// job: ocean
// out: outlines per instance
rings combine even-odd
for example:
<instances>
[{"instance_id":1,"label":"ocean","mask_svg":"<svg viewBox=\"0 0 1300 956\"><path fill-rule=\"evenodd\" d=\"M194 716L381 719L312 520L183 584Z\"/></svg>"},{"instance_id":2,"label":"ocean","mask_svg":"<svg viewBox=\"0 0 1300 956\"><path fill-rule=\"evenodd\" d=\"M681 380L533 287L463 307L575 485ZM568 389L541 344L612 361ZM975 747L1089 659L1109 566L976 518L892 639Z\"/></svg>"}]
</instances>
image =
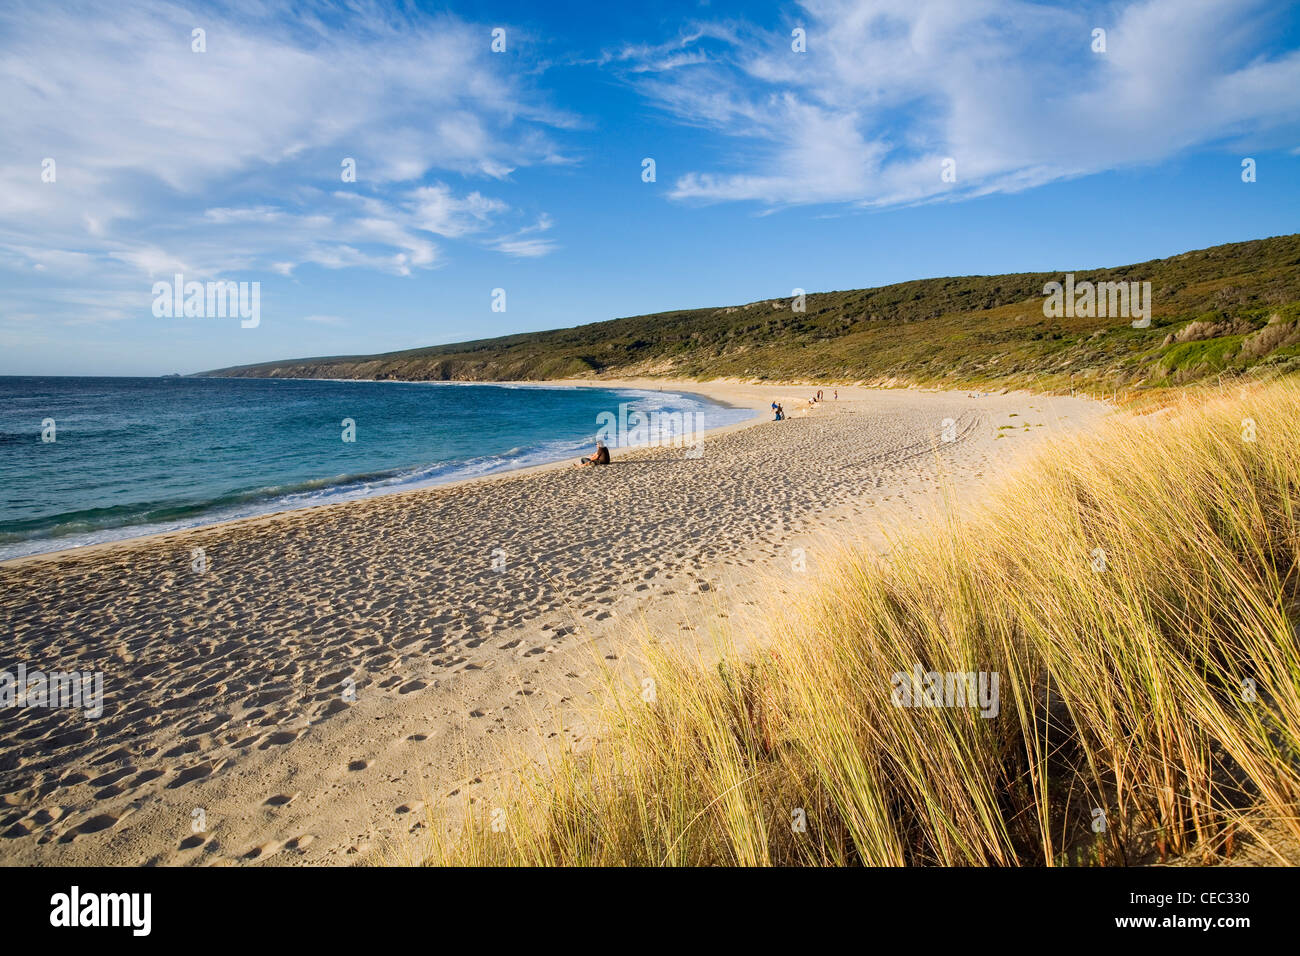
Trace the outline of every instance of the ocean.
<instances>
[{"instance_id":1,"label":"ocean","mask_svg":"<svg viewBox=\"0 0 1300 956\"><path fill-rule=\"evenodd\" d=\"M638 421L636 413L668 424L680 412L688 430L694 425L711 428L748 419L753 411L716 405L698 396L669 391L484 384L245 379L0 377L0 561L20 556L453 481L589 454L602 425L611 448L647 443L661 436L644 427L631 433L609 422Z\"/></svg>"}]
</instances>

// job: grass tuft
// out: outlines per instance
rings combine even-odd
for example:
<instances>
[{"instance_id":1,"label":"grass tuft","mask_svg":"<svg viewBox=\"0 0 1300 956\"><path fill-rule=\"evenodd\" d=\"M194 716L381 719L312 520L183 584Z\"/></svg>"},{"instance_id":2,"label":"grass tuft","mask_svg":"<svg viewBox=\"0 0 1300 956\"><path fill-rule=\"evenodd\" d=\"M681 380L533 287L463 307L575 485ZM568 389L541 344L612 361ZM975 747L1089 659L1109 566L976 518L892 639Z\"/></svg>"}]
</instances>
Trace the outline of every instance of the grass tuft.
<instances>
[{"instance_id":1,"label":"grass tuft","mask_svg":"<svg viewBox=\"0 0 1300 956\"><path fill-rule=\"evenodd\" d=\"M445 864L602 865L1117 865L1186 856L1207 861L1231 854L1243 835L1267 850L1272 837L1300 838L1300 655L1294 629L1300 549L1300 385L1285 381L1169 403L1152 414L1121 413L1095 433L1051 446L1031 461L977 516L906 537L886 557L846 553L818 592L775 624L776 639L746 658L731 652L712 669L659 648L646 651L656 691L652 706L633 691L615 693L601 737L586 751L565 753L541 773L523 773L497 821L471 814L451 836L441 820L428 862ZM894 705L892 675L922 671L997 674L999 714L986 718L973 706L903 708Z\"/></svg>"}]
</instances>

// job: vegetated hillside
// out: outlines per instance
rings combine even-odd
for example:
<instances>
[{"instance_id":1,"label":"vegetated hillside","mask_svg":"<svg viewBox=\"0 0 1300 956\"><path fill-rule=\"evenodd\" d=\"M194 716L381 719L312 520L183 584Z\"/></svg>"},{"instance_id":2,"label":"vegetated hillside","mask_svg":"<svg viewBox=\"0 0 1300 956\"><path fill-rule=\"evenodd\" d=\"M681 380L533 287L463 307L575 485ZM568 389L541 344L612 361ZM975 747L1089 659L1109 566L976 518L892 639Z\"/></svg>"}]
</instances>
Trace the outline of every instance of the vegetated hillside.
<instances>
[{"instance_id":1,"label":"vegetated hillside","mask_svg":"<svg viewBox=\"0 0 1300 956\"><path fill-rule=\"evenodd\" d=\"M374 355L287 360L211 371L210 376L482 381L627 376L803 381L1102 388L1177 385L1219 374L1290 371L1300 367L1300 234L1218 246L1122 267L1074 271L1075 282L1151 282L1151 324L1139 330L1125 317L1045 317L1044 284L1064 280L1064 272L924 279L872 289L808 294L803 312L794 311L791 299L764 300L741 306L687 310L616 319L569 328Z\"/></svg>"}]
</instances>

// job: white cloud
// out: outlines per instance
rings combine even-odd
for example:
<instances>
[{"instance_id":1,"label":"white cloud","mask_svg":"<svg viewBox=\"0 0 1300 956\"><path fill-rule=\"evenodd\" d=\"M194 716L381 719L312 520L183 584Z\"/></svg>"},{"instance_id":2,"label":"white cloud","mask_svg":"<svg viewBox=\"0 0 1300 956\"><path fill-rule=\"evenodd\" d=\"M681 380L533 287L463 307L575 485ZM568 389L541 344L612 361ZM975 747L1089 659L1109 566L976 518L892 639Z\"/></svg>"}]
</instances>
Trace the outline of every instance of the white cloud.
<instances>
[{"instance_id":1,"label":"white cloud","mask_svg":"<svg viewBox=\"0 0 1300 956\"><path fill-rule=\"evenodd\" d=\"M552 240L537 238L530 239L504 239L494 242L494 248L508 255L519 258L532 258L544 256L554 251L557 247Z\"/></svg>"},{"instance_id":2,"label":"white cloud","mask_svg":"<svg viewBox=\"0 0 1300 956\"><path fill-rule=\"evenodd\" d=\"M138 246L134 248L108 252L108 256L152 277L164 274L192 271L189 265L156 246Z\"/></svg>"},{"instance_id":3,"label":"white cloud","mask_svg":"<svg viewBox=\"0 0 1300 956\"><path fill-rule=\"evenodd\" d=\"M777 30L728 23L695 30L668 45L626 49L605 58L651 101L681 122L727 136L726 167L690 170L675 179L671 195L685 201L749 200L776 205L827 202L885 205L1011 191L1118 167L1159 161L1188 148L1213 143L1248 131L1266 134L1294 128L1300 118L1300 53L1262 55L1273 21L1261 0L1140 0L1126 4L1053 7L1023 0L807 0L800 15ZM807 30L807 53L792 52L790 30L798 24ZM1091 51L1093 28L1106 28L1107 52ZM942 160L956 160L956 183L941 180Z\"/></svg>"},{"instance_id":4,"label":"white cloud","mask_svg":"<svg viewBox=\"0 0 1300 956\"><path fill-rule=\"evenodd\" d=\"M451 238L482 230L489 225L492 216L505 212L509 208L504 202L486 197L476 191L458 200L447 185L439 183L433 186L420 187L407 196L407 206L411 212L413 224L422 230Z\"/></svg>"},{"instance_id":5,"label":"white cloud","mask_svg":"<svg viewBox=\"0 0 1300 956\"><path fill-rule=\"evenodd\" d=\"M0 77L6 105L7 139L23 147L105 175L126 171L155 178L184 193L231 174L302 159L323 160L320 149L332 150L330 163L296 171L303 178L337 179L342 157L356 158L359 181L413 180L434 168L500 177L502 170L543 160L547 150L511 129L518 122L543 124L563 116L533 103L508 72L490 68L482 29L447 16L394 21L372 10L349 11L338 27L316 36L300 27L257 15L250 4L219 13L192 13L180 5L148 1L108 7L18 3L0 13L0 32L7 68ZM190 32L197 23L206 29L207 52L192 52Z\"/></svg>"},{"instance_id":6,"label":"white cloud","mask_svg":"<svg viewBox=\"0 0 1300 956\"><path fill-rule=\"evenodd\" d=\"M551 218L543 214L533 225L522 228L512 234L495 239L490 242L491 247L507 255L517 258L535 258L545 256L556 250L559 246L554 241L534 234L549 231L553 225Z\"/></svg>"},{"instance_id":7,"label":"white cloud","mask_svg":"<svg viewBox=\"0 0 1300 956\"><path fill-rule=\"evenodd\" d=\"M399 276L439 266L445 257L439 241L490 233L510 206L473 188L427 181L435 172L498 184L522 167L569 162L550 134L575 125L572 117L547 105L526 70L505 69L491 58L488 29L448 15L396 12L359 0L344 6L307 3L286 21L258 2L233 2L192 10L170 0L145 0L109 5L15 1L0 7L0 88L5 131L0 143L0 267L45 273L50 281L95 279L98 288L180 270L197 278L258 269L291 276L303 264L376 270ZM205 29L207 52L191 51L191 29ZM41 159L56 160L56 181L42 182ZM342 181L342 159L355 159L356 182Z\"/></svg>"}]
</instances>

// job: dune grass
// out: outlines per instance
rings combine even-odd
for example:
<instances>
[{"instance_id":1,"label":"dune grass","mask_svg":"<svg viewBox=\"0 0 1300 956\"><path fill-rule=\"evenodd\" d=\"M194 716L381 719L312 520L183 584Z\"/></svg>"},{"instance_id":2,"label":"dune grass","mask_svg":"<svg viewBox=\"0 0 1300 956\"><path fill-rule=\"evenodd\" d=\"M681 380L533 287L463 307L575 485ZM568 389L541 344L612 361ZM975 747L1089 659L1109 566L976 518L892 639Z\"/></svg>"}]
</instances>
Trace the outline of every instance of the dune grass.
<instances>
[{"instance_id":1,"label":"dune grass","mask_svg":"<svg viewBox=\"0 0 1300 956\"><path fill-rule=\"evenodd\" d=\"M978 515L900 539L887 557L846 553L812 599L781 616L774 641L746 657L730 653L713 669L653 648L646 653L654 694L615 687L602 737L582 752L566 752L541 772L523 772L500 808L483 808L450 830L438 820L426 862L445 864L630 865L1116 865L1180 857L1201 861L1232 854L1244 837L1267 850L1272 837L1300 838L1300 650L1294 630L1300 550L1300 384L1287 381L1201 395L1148 415L1118 414L1101 430L1038 454ZM917 671L998 674L998 714L986 718L976 706L897 707L894 674Z\"/></svg>"}]
</instances>

